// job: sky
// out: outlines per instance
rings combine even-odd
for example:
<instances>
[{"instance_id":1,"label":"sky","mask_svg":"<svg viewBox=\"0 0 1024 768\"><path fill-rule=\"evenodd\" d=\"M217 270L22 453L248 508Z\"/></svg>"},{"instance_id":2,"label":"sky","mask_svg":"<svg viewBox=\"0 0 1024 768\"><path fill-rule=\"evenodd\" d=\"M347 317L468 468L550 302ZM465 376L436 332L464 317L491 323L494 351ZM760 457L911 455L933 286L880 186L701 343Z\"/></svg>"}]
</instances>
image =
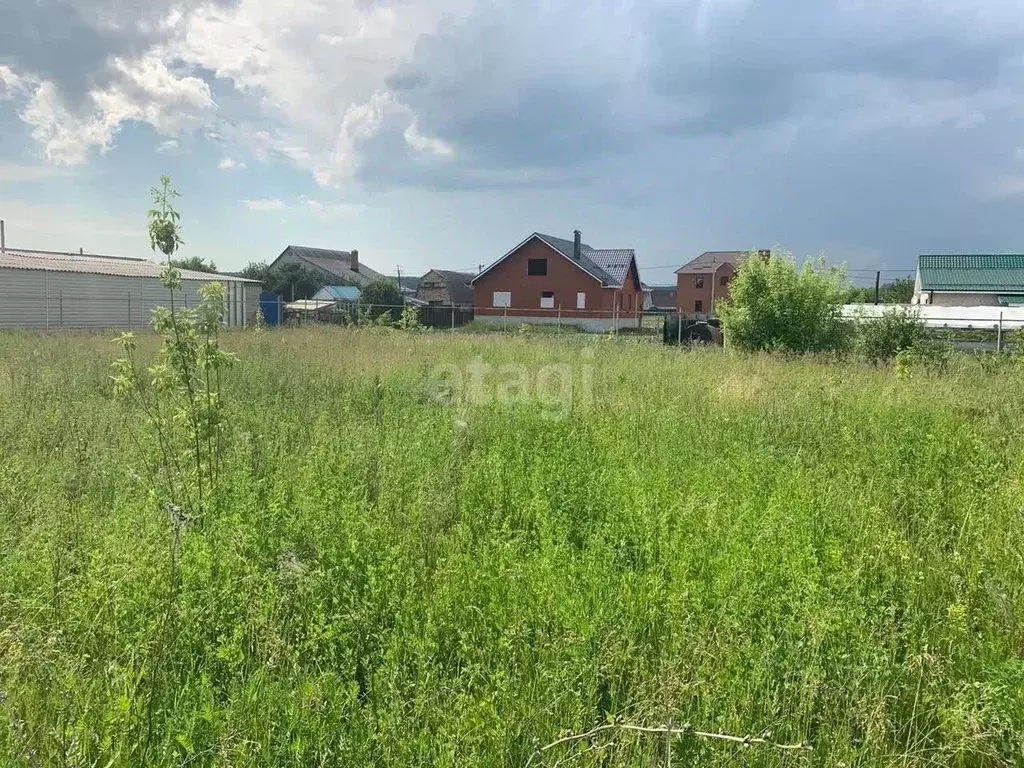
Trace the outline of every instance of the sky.
<instances>
[{"instance_id":1,"label":"sky","mask_svg":"<svg viewBox=\"0 0 1024 768\"><path fill-rule=\"evenodd\" d=\"M211 259L224 271L275 258L288 243L359 251L361 261L383 273L421 274L432 268L471 270L494 261L535 230L571 239L574 228L595 248L635 248L643 280L653 284L673 283L672 270L705 251L781 247L801 258L821 254L854 270L911 270L919 252L1024 252L1024 14L1015 0L494 0L0 0L0 217L6 220L8 246L149 256L145 227L149 188L166 172L179 190L185 244L180 255Z\"/></svg>"}]
</instances>

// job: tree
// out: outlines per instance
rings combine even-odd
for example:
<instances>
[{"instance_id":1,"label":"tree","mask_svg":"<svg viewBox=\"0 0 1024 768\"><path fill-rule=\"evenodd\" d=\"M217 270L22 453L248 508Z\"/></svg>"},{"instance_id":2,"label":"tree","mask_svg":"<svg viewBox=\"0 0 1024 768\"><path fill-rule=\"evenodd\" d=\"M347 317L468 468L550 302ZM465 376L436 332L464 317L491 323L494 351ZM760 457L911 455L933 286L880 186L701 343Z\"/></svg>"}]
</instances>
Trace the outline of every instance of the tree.
<instances>
[{"instance_id":1,"label":"tree","mask_svg":"<svg viewBox=\"0 0 1024 768\"><path fill-rule=\"evenodd\" d=\"M893 281L880 285L879 296L879 302L883 304L909 304L913 296L914 290L914 279L910 277L894 279ZM848 290L844 300L845 304L860 303L875 303L875 291L874 286L865 286L863 287L852 287Z\"/></svg>"},{"instance_id":2,"label":"tree","mask_svg":"<svg viewBox=\"0 0 1024 768\"><path fill-rule=\"evenodd\" d=\"M401 313L403 298L396 281L392 279L382 278L372 281L362 288L360 294L360 303L369 307L371 317L385 313L390 314L392 318L397 320ZM375 312L374 307L380 308Z\"/></svg>"},{"instance_id":3,"label":"tree","mask_svg":"<svg viewBox=\"0 0 1024 768\"><path fill-rule=\"evenodd\" d=\"M299 264L286 264L276 268L272 267L265 262L251 262L238 274L242 277L260 281L264 291L275 293L290 301L310 298L326 284L325 277L322 272L308 269Z\"/></svg>"},{"instance_id":4,"label":"tree","mask_svg":"<svg viewBox=\"0 0 1024 768\"><path fill-rule=\"evenodd\" d=\"M807 352L842 351L849 348L853 339L854 325L841 314L844 274L841 269L825 266L823 257L816 262L807 261L799 269L791 253L772 253L768 259L748 258L732 282L729 299L718 306L726 343L739 349L748 351L779 350L802 353Z\"/></svg>"},{"instance_id":5,"label":"tree","mask_svg":"<svg viewBox=\"0 0 1024 768\"><path fill-rule=\"evenodd\" d=\"M210 273L217 273L216 265L212 261L204 262L199 256L192 256L184 259L173 259L169 262L178 269L187 270Z\"/></svg>"}]
</instances>

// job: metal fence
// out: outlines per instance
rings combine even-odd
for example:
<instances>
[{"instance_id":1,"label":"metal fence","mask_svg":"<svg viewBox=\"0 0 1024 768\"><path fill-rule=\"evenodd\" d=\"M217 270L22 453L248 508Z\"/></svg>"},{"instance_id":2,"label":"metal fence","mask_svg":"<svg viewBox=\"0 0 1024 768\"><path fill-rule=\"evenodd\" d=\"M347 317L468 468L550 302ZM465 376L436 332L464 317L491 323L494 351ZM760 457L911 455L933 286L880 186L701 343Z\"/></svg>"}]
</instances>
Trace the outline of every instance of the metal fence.
<instances>
[{"instance_id":1,"label":"metal fence","mask_svg":"<svg viewBox=\"0 0 1024 768\"><path fill-rule=\"evenodd\" d=\"M0 328L57 329L143 329L149 327L153 310L157 307L195 307L199 304L198 290L200 286L185 284L182 290L172 292L165 288L146 287L127 290L109 289L85 292L60 289L38 292L17 292L0 288ZM239 292L229 290L225 298L224 321L226 325L242 327L253 321L256 313L256 298L254 294L244 296Z\"/></svg>"}]
</instances>

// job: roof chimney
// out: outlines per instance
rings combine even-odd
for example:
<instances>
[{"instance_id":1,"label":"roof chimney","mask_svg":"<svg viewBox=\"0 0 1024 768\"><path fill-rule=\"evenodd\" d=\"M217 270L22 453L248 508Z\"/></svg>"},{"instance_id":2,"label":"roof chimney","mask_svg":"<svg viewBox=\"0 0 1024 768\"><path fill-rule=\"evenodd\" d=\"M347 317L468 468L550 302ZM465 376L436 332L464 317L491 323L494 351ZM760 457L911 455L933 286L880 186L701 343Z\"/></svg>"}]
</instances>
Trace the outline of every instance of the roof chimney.
<instances>
[{"instance_id":1,"label":"roof chimney","mask_svg":"<svg viewBox=\"0 0 1024 768\"><path fill-rule=\"evenodd\" d=\"M358 254L358 250L352 249L350 252L350 269L355 272L359 272Z\"/></svg>"},{"instance_id":2,"label":"roof chimney","mask_svg":"<svg viewBox=\"0 0 1024 768\"><path fill-rule=\"evenodd\" d=\"M575 261L580 261L581 255L581 232L578 230L574 230L574 246L573 257Z\"/></svg>"},{"instance_id":3,"label":"roof chimney","mask_svg":"<svg viewBox=\"0 0 1024 768\"><path fill-rule=\"evenodd\" d=\"M6 252L5 229L5 225L4 221L0 218L0 252Z\"/></svg>"}]
</instances>

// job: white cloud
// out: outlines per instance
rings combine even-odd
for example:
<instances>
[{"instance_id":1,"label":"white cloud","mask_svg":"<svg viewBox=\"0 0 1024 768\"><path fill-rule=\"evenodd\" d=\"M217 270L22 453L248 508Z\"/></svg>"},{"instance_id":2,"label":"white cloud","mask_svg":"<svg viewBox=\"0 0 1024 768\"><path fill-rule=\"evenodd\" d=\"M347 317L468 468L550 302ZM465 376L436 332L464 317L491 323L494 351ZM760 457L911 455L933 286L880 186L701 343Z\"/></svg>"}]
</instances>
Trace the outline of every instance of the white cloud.
<instances>
[{"instance_id":1,"label":"white cloud","mask_svg":"<svg viewBox=\"0 0 1024 768\"><path fill-rule=\"evenodd\" d=\"M436 155L442 157L451 157L454 153L453 147L448 143L440 139L426 136L420 133L417 122L414 118L413 121L406 129L404 133L404 138L407 144L416 150Z\"/></svg>"},{"instance_id":2,"label":"white cloud","mask_svg":"<svg viewBox=\"0 0 1024 768\"><path fill-rule=\"evenodd\" d=\"M115 60L113 65L119 77L103 89L92 90L89 94L90 112L84 115L72 110L63 100L52 81L40 82L20 115L32 128L32 137L42 145L45 157L53 163L73 165L84 163L92 150L108 151L122 122L132 120L149 123L158 132L172 135L201 124L213 104L209 86L200 78L173 74L155 54L135 61Z\"/></svg>"},{"instance_id":3,"label":"white cloud","mask_svg":"<svg viewBox=\"0 0 1024 768\"><path fill-rule=\"evenodd\" d=\"M251 211L258 211L262 212L271 211L278 211L287 208L283 200L276 198L264 198L262 199L245 199L241 201L242 205L247 209Z\"/></svg>"},{"instance_id":4,"label":"white cloud","mask_svg":"<svg viewBox=\"0 0 1024 768\"><path fill-rule=\"evenodd\" d=\"M169 139L159 143L156 149L157 152L163 154L168 154L173 152L179 148L179 142L175 139Z\"/></svg>"},{"instance_id":5,"label":"white cloud","mask_svg":"<svg viewBox=\"0 0 1024 768\"><path fill-rule=\"evenodd\" d=\"M19 77L10 67L0 65L0 100L8 99L12 98L23 89L24 85L23 78Z\"/></svg>"},{"instance_id":6,"label":"white cloud","mask_svg":"<svg viewBox=\"0 0 1024 768\"><path fill-rule=\"evenodd\" d=\"M256 108L258 115L234 121L232 138L262 159L276 155L310 171L321 185L339 185L358 171L367 142L385 134L401 137L412 125L416 116L392 96L386 82L401 61L412 55L417 39L435 30L444 17L465 15L475 0L426 0L389 7L352 0L300 0L286 5L272 0L240 0L235 7L209 6L190 14L178 25L180 36L172 47L176 58L211 72L227 81ZM453 147L413 129L408 145L414 150L444 155Z\"/></svg>"},{"instance_id":7,"label":"white cloud","mask_svg":"<svg viewBox=\"0 0 1024 768\"><path fill-rule=\"evenodd\" d=\"M218 164L218 169L223 170L240 170L246 168L246 163L243 161L236 160L231 157L223 157Z\"/></svg>"}]
</instances>

